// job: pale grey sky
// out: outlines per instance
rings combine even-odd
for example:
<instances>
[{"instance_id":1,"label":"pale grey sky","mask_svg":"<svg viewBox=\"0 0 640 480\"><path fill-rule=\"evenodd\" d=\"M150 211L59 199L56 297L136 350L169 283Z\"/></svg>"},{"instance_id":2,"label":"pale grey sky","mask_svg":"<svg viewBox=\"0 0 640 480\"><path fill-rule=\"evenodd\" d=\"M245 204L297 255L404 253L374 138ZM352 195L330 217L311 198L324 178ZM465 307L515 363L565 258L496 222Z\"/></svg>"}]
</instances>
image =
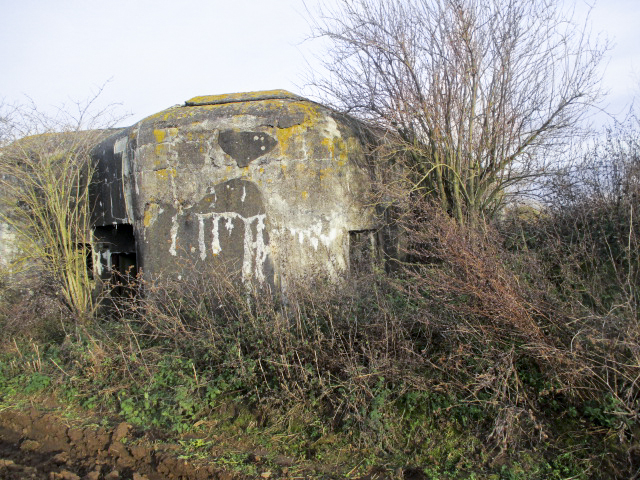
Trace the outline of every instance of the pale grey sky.
<instances>
[{"instance_id":1,"label":"pale grey sky","mask_svg":"<svg viewBox=\"0 0 640 480\"><path fill-rule=\"evenodd\" d=\"M314 42L302 42L309 31L304 15L305 9L302 0L0 0L0 43L5 46L0 51L0 100L7 102L24 102L27 94L40 108L48 108L88 97L108 81L99 101L103 103L122 103L122 110L133 114L122 123L128 124L197 95L202 95L281 88L303 94L304 74L313 58ZM607 110L616 114L624 112L635 94L640 93L640 0L601 0L592 11L593 30L607 35L615 44L605 76L605 86L610 92ZM306 0L311 9L323 0ZM582 8L586 0L576 0Z\"/></svg>"},{"instance_id":2,"label":"pale grey sky","mask_svg":"<svg viewBox=\"0 0 640 480\"><path fill-rule=\"evenodd\" d=\"M609 91L609 95L603 105L610 114L624 115L635 95L640 98L640 0L599 0L595 5L591 14L594 34L600 32L610 39L613 47L609 54L604 77L604 88ZM593 5L595 0L578 0L582 8L586 5Z\"/></svg>"}]
</instances>

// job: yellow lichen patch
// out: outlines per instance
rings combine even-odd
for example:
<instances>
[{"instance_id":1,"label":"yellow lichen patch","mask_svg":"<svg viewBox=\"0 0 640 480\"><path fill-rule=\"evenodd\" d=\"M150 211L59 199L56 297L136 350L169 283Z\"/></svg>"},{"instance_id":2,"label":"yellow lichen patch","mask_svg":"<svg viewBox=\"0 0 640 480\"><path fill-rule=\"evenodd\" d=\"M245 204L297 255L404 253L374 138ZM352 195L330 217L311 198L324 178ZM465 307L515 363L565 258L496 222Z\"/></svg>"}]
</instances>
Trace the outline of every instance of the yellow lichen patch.
<instances>
[{"instance_id":1,"label":"yellow lichen patch","mask_svg":"<svg viewBox=\"0 0 640 480\"><path fill-rule=\"evenodd\" d=\"M155 154L158 156L164 156L166 153L166 148L165 144L164 144L158 143L160 144L156 144L155 149Z\"/></svg>"},{"instance_id":2,"label":"yellow lichen patch","mask_svg":"<svg viewBox=\"0 0 640 480\"><path fill-rule=\"evenodd\" d=\"M329 137L325 137L321 139L320 144L325 148L327 152L327 156L332 159L333 159L334 155L334 145L332 139L328 138Z\"/></svg>"},{"instance_id":3,"label":"yellow lichen patch","mask_svg":"<svg viewBox=\"0 0 640 480\"><path fill-rule=\"evenodd\" d=\"M305 201L308 197L308 193L307 191L303 191L301 195L304 200L305 198Z\"/></svg>"},{"instance_id":4,"label":"yellow lichen patch","mask_svg":"<svg viewBox=\"0 0 640 480\"><path fill-rule=\"evenodd\" d=\"M345 165L348 159L348 154L349 150L348 143L345 143L341 136L340 138L336 140L334 138L334 143L335 147L333 151L337 153L335 160L337 160L339 166Z\"/></svg>"},{"instance_id":5,"label":"yellow lichen patch","mask_svg":"<svg viewBox=\"0 0 640 480\"><path fill-rule=\"evenodd\" d=\"M172 107L168 109L149 116L142 120L140 123L147 125L156 121L172 121L179 120L189 115L186 110L180 107Z\"/></svg>"},{"instance_id":6,"label":"yellow lichen patch","mask_svg":"<svg viewBox=\"0 0 640 480\"><path fill-rule=\"evenodd\" d=\"M154 129L153 132L153 134L157 143L160 143L164 141L166 134L165 130L159 129Z\"/></svg>"},{"instance_id":7,"label":"yellow lichen patch","mask_svg":"<svg viewBox=\"0 0 640 480\"><path fill-rule=\"evenodd\" d=\"M186 105L203 105L227 102L235 102L252 101L270 98L301 98L285 90L270 90L268 91L245 92L215 95L196 96L186 101Z\"/></svg>"},{"instance_id":8,"label":"yellow lichen patch","mask_svg":"<svg viewBox=\"0 0 640 480\"><path fill-rule=\"evenodd\" d=\"M155 220L159 212L159 207L157 203L152 202L148 204L145 208L143 220L143 224L145 228L151 226Z\"/></svg>"},{"instance_id":9,"label":"yellow lichen patch","mask_svg":"<svg viewBox=\"0 0 640 480\"><path fill-rule=\"evenodd\" d=\"M168 180L169 176L175 178L176 174L177 173L175 168L167 168L163 169L157 170L155 172L157 178L164 180Z\"/></svg>"},{"instance_id":10,"label":"yellow lichen patch","mask_svg":"<svg viewBox=\"0 0 640 480\"><path fill-rule=\"evenodd\" d=\"M167 134L168 134L170 138L176 137L180 130L176 127L172 127L167 129L154 129L153 134L157 143L161 143L165 141Z\"/></svg>"},{"instance_id":11,"label":"yellow lichen patch","mask_svg":"<svg viewBox=\"0 0 640 480\"><path fill-rule=\"evenodd\" d=\"M303 101L296 101L288 104L287 106L289 113L293 115L298 114L302 114L304 119L300 124L292 126L288 128L277 128L276 134L281 154L286 155L290 153L295 147L298 141L304 141L304 135L317 124L322 114L319 110L318 106L309 102Z\"/></svg>"},{"instance_id":12,"label":"yellow lichen patch","mask_svg":"<svg viewBox=\"0 0 640 480\"><path fill-rule=\"evenodd\" d=\"M337 137L330 138L326 137L322 139L321 144L327 148L330 157L332 161L337 161L339 166L345 165L348 159L349 146L344 141L342 137L337 136ZM348 139L348 143L351 139Z\"/></svg>"},{"instance_id":13,"label":"yellow lichen patch","mask_svg":"<svg viewBox=\"0 0 640 480\"><path fill-rule=\"evenodd\" d=\"M277 129L276 134L280 151L282 155L286 155L291 149L292 138L295 138L299 135L303 133L305 129L301 125L297 125L289 128L283 129Z\"/></svg>"},{"instance_id":14,"label":"yellow lichen patch","mask_svg":"<svg viewBox=\"0 0 640 480\"><path fill-rule=\"evenodd\" d=\"M146 210L144 214L144 218L143 221L144 227L146 227L150 226L152 219L153 218L151 212L148 210Z\"/></svg>"},{"instance_id":15,"label":"yellow lichen patch","mask_svg":"<svg viewBox=\"0 0 640 480\"><path fill-rule=\"evenodd\" d=\"M231 173L233 169L233 167L231 166L226 166L226 171L227 173Z\"/></svg>"}]
</instances>

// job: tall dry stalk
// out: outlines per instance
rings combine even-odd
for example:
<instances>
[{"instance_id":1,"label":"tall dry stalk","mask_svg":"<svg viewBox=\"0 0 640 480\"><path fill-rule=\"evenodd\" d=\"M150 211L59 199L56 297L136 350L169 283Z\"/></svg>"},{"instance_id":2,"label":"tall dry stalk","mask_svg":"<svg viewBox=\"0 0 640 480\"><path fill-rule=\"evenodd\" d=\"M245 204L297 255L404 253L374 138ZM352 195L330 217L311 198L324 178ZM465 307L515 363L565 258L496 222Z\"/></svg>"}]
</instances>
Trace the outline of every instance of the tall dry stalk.
<instances>
[{"instance_id":1,"label":"tall dry stalk","mask_svg":"<svg viewBox=\"0 0 640 480\"><path fill-rule=\"evenodd\" d=\"M103 114L89 116L92 101L78 105L79 115L66 114L53 118L41 113L35 107L17 107L4 116L3 123L9 126L5 141L7 145L0 150L0 219L11 231L17 252L11 263L11 271L16 272L36 269L51 279L61 299L77 320L84 321L94 313L95 305L92 295L92 281L87 266L88 249L91 242L89 188L93 172L90 151L109 131L94 128Z\"/></svg>"}]
</instances>

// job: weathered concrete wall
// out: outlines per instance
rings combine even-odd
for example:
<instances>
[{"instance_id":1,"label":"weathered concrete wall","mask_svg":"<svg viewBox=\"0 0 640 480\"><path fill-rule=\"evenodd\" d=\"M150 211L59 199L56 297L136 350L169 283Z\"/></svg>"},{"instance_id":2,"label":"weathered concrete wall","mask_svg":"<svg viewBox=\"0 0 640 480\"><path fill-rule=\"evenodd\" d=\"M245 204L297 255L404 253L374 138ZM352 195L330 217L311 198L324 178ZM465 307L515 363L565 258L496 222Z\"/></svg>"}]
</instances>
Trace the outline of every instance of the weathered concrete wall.
<instances>
[{"instance_id":1,"label":"weathered concrete wall","mask_svg":"<svg viewBox=\"0 0 640 480\"><path fill-rule=\"evenodd\" d=\"M12 196L0 186L0 274L10 274L14 269L14 264L21 256L20 239L15 229L8 218L12 218L11 214L15 206L15 199L10 197ZM0 179L1 183L13 183L15 180L4 172L0 172ZM6 152L0 151L0 156Z\"/></svg>"},{"instance_id":2,"label":"weathered concrete wall","mask_svg":"<svg viewBox=\"0 0 640 480\"><path fill-rule=\"evenodd\" d=\"M8 269L18 254L19 250L17 244L17 240L16 235L9 224L0 221L0 271Z\"/></svg>"},{"instance_id":3,"label":"weathered concrete wall","mask_svg":"<svg viewBox=\"0 0 640 480\"><path fill-rule=\"evenodd\" d=\"M370 206L371 178L363 146L364 138L358 123L317 104L283 91L272 91L195 98L178 107L174 107L147 118L103 142L95 151L99 166L95 192L95 223L104 226L131 223L136 238L138 262L147 275L179 278L191 271L223 267L239 273L245 282L285 285L289 276L303 276L341 278L350 269L350 238L361 238L378 227L374 209Z\"/></svg>"}]
</instances>

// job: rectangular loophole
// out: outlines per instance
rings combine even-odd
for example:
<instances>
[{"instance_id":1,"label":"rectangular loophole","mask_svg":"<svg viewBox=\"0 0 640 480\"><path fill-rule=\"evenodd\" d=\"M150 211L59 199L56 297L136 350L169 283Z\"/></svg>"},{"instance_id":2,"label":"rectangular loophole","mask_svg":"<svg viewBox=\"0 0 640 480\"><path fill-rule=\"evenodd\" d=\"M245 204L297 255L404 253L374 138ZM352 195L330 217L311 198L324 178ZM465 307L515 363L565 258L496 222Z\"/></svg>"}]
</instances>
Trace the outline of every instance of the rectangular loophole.
<instances>
[{"instance_id":1,"label":"rectangular loophole","mask_svg":"<svg viewBox=\"0 0 640 480\"><path fill-rule=\"evenodd\" d=\"M123 296L130 290L130 286L135 282L138 270L138 265L136 251L136 243L133 226L129 224L119 224L111 226L99 226L94 229L94 269L102 280L112 283L112 296Z\"/></svg>"}]
</instances>

